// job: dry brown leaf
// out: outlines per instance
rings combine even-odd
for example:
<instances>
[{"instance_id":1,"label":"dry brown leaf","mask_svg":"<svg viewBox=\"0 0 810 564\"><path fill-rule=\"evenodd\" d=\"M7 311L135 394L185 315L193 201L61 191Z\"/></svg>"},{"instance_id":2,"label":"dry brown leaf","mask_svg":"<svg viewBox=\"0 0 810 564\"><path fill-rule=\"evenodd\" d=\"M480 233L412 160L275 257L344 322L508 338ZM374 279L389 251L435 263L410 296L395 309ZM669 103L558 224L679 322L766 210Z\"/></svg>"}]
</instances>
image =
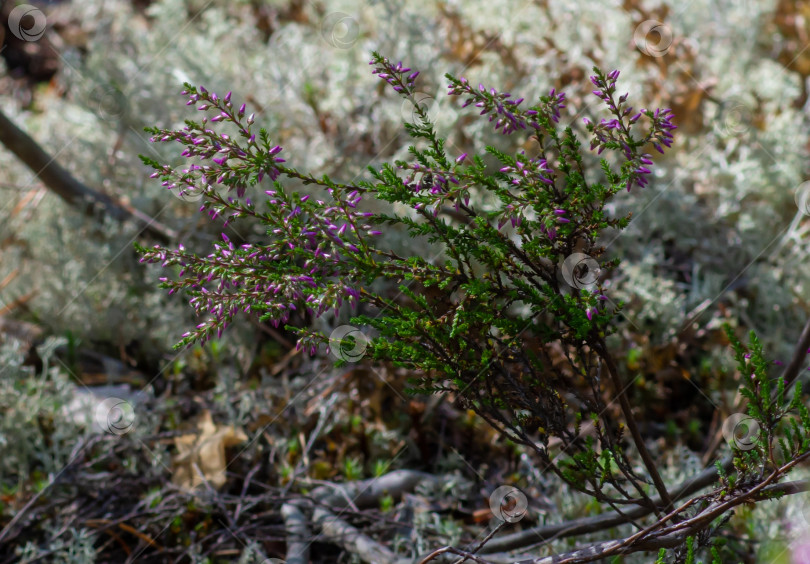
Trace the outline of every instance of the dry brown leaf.
<instances>
[{"instance_id":1,"label":"dry brown leaf","mask_svg":"<svg viewBox=\"0 0 810 564\"><path fill-rule=\"evenodd\" d=\"M173 458L173 475L172 480L175 485L185 489L193 489L204 482L196 470L195 464L205 478L215 489L220 489L226 482L225 471L227 465L225 449L245 442L248 438L243 431L231 425L227 426L218 426L213 422L210 411L206 410L201 415L197 423L197 433L183 435L175 438L174 442L179 454Z\"/></svg>"}]
</instances>

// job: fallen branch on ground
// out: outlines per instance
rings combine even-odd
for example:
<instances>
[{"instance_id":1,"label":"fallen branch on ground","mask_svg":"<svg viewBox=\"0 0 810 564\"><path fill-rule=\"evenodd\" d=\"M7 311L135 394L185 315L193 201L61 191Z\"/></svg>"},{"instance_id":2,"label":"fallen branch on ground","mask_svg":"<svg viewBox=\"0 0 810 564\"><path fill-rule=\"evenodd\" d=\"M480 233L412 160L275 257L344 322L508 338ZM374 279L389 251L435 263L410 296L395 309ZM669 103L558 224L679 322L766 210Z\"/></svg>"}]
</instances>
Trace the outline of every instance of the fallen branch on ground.
<instances>
[{"instance_id":1,"label":"fallen branch on ground","mask_svg":"<svg viewBox=\"0 0 810 564\"><path fill-rule=\"evenodd\" d=\"M55 157L49 154L32 138L0 112L0 142L27 166L46 187L72 206L76 207L86 215L93 215L98 207L102 208L106 214L118 221L132 220L145 232L162 242L169 242L177 238L177 232L144 213L105 194L87 187L56 162Z\"/></svg>"}]
</instances>

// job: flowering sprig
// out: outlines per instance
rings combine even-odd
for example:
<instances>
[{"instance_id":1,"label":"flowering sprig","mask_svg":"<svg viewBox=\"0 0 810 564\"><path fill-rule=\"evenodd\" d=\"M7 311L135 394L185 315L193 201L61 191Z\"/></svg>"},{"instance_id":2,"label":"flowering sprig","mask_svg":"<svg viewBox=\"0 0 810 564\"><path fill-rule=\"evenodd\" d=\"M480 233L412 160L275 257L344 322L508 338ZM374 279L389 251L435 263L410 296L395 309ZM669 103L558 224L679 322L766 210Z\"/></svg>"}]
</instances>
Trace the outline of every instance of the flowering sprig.
<instances>
[{"instance_id":1,"label":"flowering sprig","mask_svg":"<svg viewBox=\"0 0 810 564\"><path fill-rule=\"evenodd\" d=\"M554 122L558 123L561 109L565 108L565 94L552 89L547 96L541 98L541 105L523 110L518 108L525 98L512 99L511 93L500 93L494 88L487 89L481 82L475 89L465 77L457 78L450 75L446 75L450 81L448 94L456 96L468 96L461 108L467 107L472 104L477 108L481 108L480 115L489 115L490 122L498 118L495 124L495 131L502 129L502 134L507 135L517 131L527 129L527 125L537 130L544 129L536 117L542 113Z\"/></svg>"},{"instance_id":2,"label":"flowering sprig","mask_svg":"<svg viewBox=\"0 0 810 564\"><path fill-rule=\"evenodd\" d=\"M276 326L289 322L292 312L300 309L315 317L340 307L345 301L356 306L359 295L355 282L363 271L354 263L361 257L368 258L371 251L366 239L382 234L369 223L371 213L357 209L362 197L361 188L329 183L327 191L333 203L288 191L276 181L272 190L265 190L267 211L259 212L251 198L243 199L248 187L260 184L265 177L275 182L282 174L309 183L320 181L283 165L286 160L277 156L283 148L271 142L265 130L253 131L255 115L246 115L245 104L235 110L230 93L221 98L205 89L186 84L182 95L188 97L187 105L201 103L197 109L208 114L200 122L188 121L180 132L147 127L153 142L177 142L184 146L182 155L189 159L197 157L203 164L191 164L180 173L145 156L141 159L154 168L153 178L160 177L167 189L202 192L204 199L200 208L212 218L227 216L224 227L237 218L249 216L267 225L270 242L261 246L246 244L237 247L223 232L223 243L214 243L214 252L203 258L189 252L181 245L174 251L157 246L152 249L139 248L143 255L141 262L159 262L164 266L180 266L179 281L161 277L162 286L173 292L185 290L197 315L209 315L209 319L183 335L180 346L220 336L238 312L252 312ZM213 124L232 123L244 141L241 145L231 135L214 131ZM279 264L287 267L283 273Z\"/></svg>"},{"instance_id":3,"label":"flowering sprig","mask_svg":"<svg viewBox=\"0 0 810 564\"><path fill-rule=\"evenodd\" d=\"M633 106L626 106L627 92L616 99L616 84L619 74L617 69L605 75L598 68L594 68L595 75L589 77L596 89L593 94L603 100L614 117L608 121L604 119L598 124L593 124L587 117L583 120L587 128L595 137L590 146L591 150L597 149L600 155L606 148L621 149L627 161L626 169L630 171L626 184L628 192L634 183L642 187L646 186L651 170L647 167L653 164L650 154L638 151L650 142L659 153L664 153L662 146L671 147L673 136L671 132L678 127L671 123L673 115L669 108L652 111L643 109L631 116L633 110ZM638 139L633 136L630 129L640 119L643 114L651 120L650 129L647 134Z\"/></svg>"},{"instance_id":4,"label":"flowering sprig","mask_svg":"<svg viewBox=\"0 0 810 564\"><path fill-rule=\"evenodd\" d=\"M180 188L180 196L191 191L200 192L206 195L200 211L208 211L209 216L213 219L230 212L226 225L239 217L254 215L254 207L249 198L243 205L236 205L233 197L220 194L214 187L221 186L238 198L244 197L248 187L261 182L266 175L272 180L276 180L281 173L281 164L286 160L277 156L282 150L281 146L271 143L266 131L261 129L258 141L253 126L256 117L252 113L246 117L246 107L243 103L237 110L231 100L231 91L221 98L203 87L197 88L187 82L182 95L188 98L186 105L200 104L196 110L208 113L198 122L187 120L184 128L178 131L146 128L153 135L150 140L154 142L178 142L186 147L180 154L188 159L198 158L203 164L192 163L179 172L167 165L162 165L153 159L141 156L142 161L155 169L152 178L160 177L164 186L168 189ZM215 131L212 124L232 123L245 143L240 143L229 134Z\"/></svg>"},{"instance_id":5,"label":"flowering sprig","mask_svg":"<svg viewBox=\"0 0 810 564\"><path fill-rule=\"evenodd\" d=\"M403 94L412 94L415 86L415 81L419 74L419 71L411 71L411 69L403 66L400 61L395 66L385 57L380 61L370 61L369 65L377 65L377 67L371 72L390 84L396 92ZM407 74L405 78L402 77Z\"/></svg>"}]
</instances>

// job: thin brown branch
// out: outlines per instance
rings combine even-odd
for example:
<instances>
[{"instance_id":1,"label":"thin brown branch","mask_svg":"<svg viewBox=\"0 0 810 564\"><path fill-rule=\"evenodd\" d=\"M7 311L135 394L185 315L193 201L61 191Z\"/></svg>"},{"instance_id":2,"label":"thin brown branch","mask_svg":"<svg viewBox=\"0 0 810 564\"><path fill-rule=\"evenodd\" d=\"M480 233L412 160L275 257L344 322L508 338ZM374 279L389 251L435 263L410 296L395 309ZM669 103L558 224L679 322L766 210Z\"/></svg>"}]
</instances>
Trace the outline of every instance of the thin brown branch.
<instances>
[{"instance_id":1,"label":"thin brown branch","mask_svg":"<svg viewBox=\"0 0 810 564\"><path fill-rule=\"evenodd\" d=\"M627 522L628 518L639 519L648 515L653 512L646 507L636 507L625 512L625 516L609 513L599 516L576 519L559 524L536 527L494 539L481 549L481 553L485 554L513 550L542 541L581 535L597 532L618 526ZM705 469L698 475L692 479L687 480L674 490L672 495L674 500L680 500L714 483L717 478L717 470L713 466ZM662 504L660 498L652 498L656 505ZM728 465L732 464L729 458Z\"/></svg>"},{"instance_id":2,"label":"thin brown branch","mask_svg":"<svg viewBox=\"0 0 810 564\"><path fill-rule=\"evenodd\" d=\"M69 204L77 208L87 215L93 216L97 207L101 207L106 214L118 221L132 220L145 231L160 241L167 243L177 238L175 231L136 209L88 187L75 178L64 168L31 137L17 126L4 114L0 111L0 142L27 166L45 186Z\"/></svg>"},{"instance_id":3,"label":"thin brown branch","mask_svg":"<svg viewBox=\"0 0 810 564\"><path fill-rule=\"evenodd\" d=\"M503 521L496 527L470 551L470 554L473 555L480 551L482 547L498 533L502 528L508 524L508 521ZM452 564L462 564L471 557L466 555L458 559Z\"/></svg>"},{"instance_id":4,"label":"thin brown branch","mask_svg":"<svg viewBox=\"0 0 810 564\"><path fill-rule=\"evenodd\" d=\"M644 440L637 425L632 412L632 408L625 392L625 387L622 383L616 366L604 342L600 339L597 345L597 351L606 363L607 369L616 393L629 430L633 438L634 443L651 478L664 504L664 511L671 511L674 507L672 498L668 492L665 484L658 471L655 463L646 447Z\"/></svg>"},{"instance_id":5,"label":"thin brown branch","mask_svg":"<svg viewBox=\"0 0 810 564\"><path fill-rule=\"evenodd\" d=\"M421 564L426 564L434 560L438 557L444 554L453 554L461 556L467 560L471 560L480 564L490 564L490 561L478 557L471 553L469 553L453 547L447 546L434 551L418 562Z\"/></svg>"},{"instance_id":6,"label":"thin brown branch","mask_svg":"<svg viewBox=\"0 0 810 564\"><path fill-rule=\"evenodd\" d=\"M662 519L647 529L624 539L599 542L562 554L545 557L514 560L515 564L583 564L589 562L600 561L612 555L633 553L643 551L653 551L663 548L674 548L682 544L688 536L692 535L721 514L734 507L752 500L769 499L775 494L795 494L810 490L810 481L794 482L783 484L765 485L785 472L775 471L772 475L755 488L730 500L709 507L690 520L671 526L659 536L646 539L642 537L664 522L667 518ZM672 513L681 512L691 501ZM798 460L786 465L784 469L795 464ZM492 555L494 561L498 555Z\"/></svg>"}]
</instances>

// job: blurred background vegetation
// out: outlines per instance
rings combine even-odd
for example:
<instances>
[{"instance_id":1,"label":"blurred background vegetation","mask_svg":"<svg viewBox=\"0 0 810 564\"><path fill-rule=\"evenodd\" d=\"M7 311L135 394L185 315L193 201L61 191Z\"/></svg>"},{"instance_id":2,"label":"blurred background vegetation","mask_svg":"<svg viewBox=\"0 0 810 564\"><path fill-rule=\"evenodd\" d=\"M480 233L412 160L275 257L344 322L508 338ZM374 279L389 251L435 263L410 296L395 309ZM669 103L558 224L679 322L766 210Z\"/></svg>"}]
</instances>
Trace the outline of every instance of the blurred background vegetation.
<instances>
[{"instance_id":1,"label":"blurred background vegetation","mask_svg":"<svg viewBox=\"0 0 810 564\"><path fill-rule=\"evenodd\" d=\"M673 108L677 125L675 149L657 160L653 185L615 200L613 213L634 212L630 229L604 243L623 263L610 277L611 295L627 301L621 329L612 342L635 385L631 395L644 415L667 481L678 482L706 465L724 448L720 425L734 409L737 378L720 323L756 330L776 361L786 361L810 310L809 223L797 200L810 176L810 3L806 0L573 1L427 1L98 0L31 2L48 20L44 35L35 41L20 40L4 26L0 54L0 110L83 185L160 221L188 248L204 253L219 231L197 208L159 185L138 158L140 153L174 165L183 161L173 147L150 144L143 126L178 127L194 113L179 94L184 80L245 101L294 167L336 179L362 178L366 167L405 157L408 142L400 123L412 114L369 70L372 49L421 71L421 92L453 154L481 150L486 143L511 152L531 142L514 135L507 140L445 96L447 72L531 99L556 87L570 98L564 123L597 116L588 76L593 66L622 70L621 86L638 106ZM182 561L254 561L283 556L284 530L277 506L266 499L250 510L268 516L244 538L215 541L217 506L190 496L168 503L185 485L177 458L183 440L210 416L223 448L239 444L219 486L229 493L299 491L325 480L357 480L399 468L415 468L447 477L457 487L378 508L416 524L406 536L384 523L367 533L391 544L408 537L401 555L475 537L486 520L487 493L502 483L518 484L536 501L525 523L555 522L600 511L580 496L552 484L525 454L505 443L486 424L447 401L404 394L407 375L392 367L359 365L335 370L329 358L303 359L289 334L246 317L217 343L179 353L171 347L195 321L185 301L156 288L160 269L139 264L131 243L159 242L138 223L84 213L58 196L7 147L0 147L0 403L4 415L0 429L0 522L4 527L36 495L41 495L0 546L0 561L93 562L116 561L115 553L161 561L156 543ZM732 521L741 561L760 561L791 517L791 505L785 502L756 509L761 518L738 514ZM100 442L92 421L98 401L111 394L135 405L131 429ZM326 542L318 542L320 561L352 562L351 556ZM261 241L262 231L239 227L243 240ZM418 253L411 240L395 241L402 252ZM1 10L4 25L17 2L5 1ZM664 24L649 34L640 25L651 20ZM560 540L537 553L567 546Z\"/></svg>"}]
</instances>

